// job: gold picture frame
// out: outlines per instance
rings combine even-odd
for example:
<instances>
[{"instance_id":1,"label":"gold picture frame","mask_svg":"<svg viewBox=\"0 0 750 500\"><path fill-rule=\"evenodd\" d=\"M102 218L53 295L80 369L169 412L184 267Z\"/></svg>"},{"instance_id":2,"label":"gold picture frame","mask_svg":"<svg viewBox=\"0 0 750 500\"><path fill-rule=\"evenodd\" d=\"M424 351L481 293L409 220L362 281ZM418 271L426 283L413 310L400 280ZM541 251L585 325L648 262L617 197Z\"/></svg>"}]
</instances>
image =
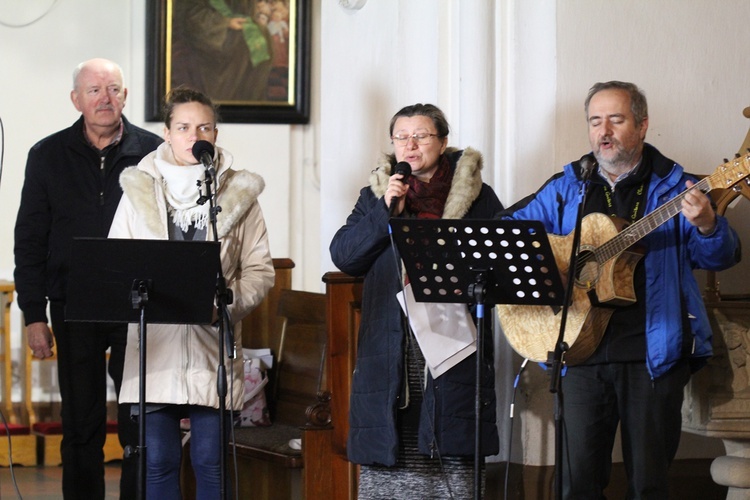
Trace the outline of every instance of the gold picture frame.
<instances>
[{"instance_id":1,"label":"gold picture frame","mask_svg":"<svg viewBox=\"0 0 750 500\"><path fill-rule=\"evenodd\" d=\"M310 48L310 0L147 0L146 61L146 120L161 121L161 105L164 95L173 87L185 85L204 92L218 105L222 123L307 123L309 119Z\"/></svg>"}]
</instances>

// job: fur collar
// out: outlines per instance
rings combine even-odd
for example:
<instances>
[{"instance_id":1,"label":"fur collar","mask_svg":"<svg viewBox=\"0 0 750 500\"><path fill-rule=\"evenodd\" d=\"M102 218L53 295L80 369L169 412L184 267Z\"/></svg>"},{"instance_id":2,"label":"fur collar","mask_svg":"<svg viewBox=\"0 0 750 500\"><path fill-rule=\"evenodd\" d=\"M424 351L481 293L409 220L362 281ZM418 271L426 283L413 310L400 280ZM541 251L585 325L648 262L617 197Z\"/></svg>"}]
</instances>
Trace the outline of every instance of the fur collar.
<instances>
[{"instance_id":1,"label":"fur collar","mask_svg":"<svg viewBox=\"0 0 750 500\"><path fill-rule=\"evenodd\" d=\"M168 234L165 201L157 197L157 184L159 184L159 197L163 197L161 186L161 177L153 166L152 156L150 155L143 159L148 162L152 168L142 165L126 168L120 176L121 187L150 232L156 235L164 236ZM219 239L224 238L241 219L255 202L264 189L264 180L260 175L244 170L234 170L227 168L219 172L220 189L217 195L217 203L222 209L217 216L217 230Z\"/></svg>"},{"instance_id":2,"label":"fur collar","mask_svg":"<svg viewBox=\"0 0 750 500\"><path fill-rule=\"evenodd\" d=\"M444 153L449 159L451 166L455 165L455 171L450 191L445 206L442 219L460 219L466 214L482 190L482 182L481 171L483 167L483 159L481 153L474 149L466 148L462 153L459 149L448 147ZM381 158L376 169L372 173L370 177L370 187L373 193L379 198L385 194L392 169L396 162L394 154L387 154Z\"/></svg>"}]
</instances>

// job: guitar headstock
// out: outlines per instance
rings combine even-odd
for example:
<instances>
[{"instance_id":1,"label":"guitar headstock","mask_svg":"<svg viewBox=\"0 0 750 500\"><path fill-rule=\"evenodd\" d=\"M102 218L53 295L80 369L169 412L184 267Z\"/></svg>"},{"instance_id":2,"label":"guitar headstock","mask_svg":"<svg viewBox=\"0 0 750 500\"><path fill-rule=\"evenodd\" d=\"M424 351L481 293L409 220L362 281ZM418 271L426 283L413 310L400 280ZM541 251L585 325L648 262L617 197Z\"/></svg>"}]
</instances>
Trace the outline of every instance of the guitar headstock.
<instances>
[{"instance_id":1,"label":"guitar headstock","mask_svg":"<svg viewBox=\"0 0 750 500\"><path fill-rule=\"evenodd\" d=\"M750 174L750 150L743 155L739 155L733 159L726 162L720 166L709 176L705 178L711 190L716 189L728 189L733 187L739 182L747 178Z\"/></svg>"}]
</instances>

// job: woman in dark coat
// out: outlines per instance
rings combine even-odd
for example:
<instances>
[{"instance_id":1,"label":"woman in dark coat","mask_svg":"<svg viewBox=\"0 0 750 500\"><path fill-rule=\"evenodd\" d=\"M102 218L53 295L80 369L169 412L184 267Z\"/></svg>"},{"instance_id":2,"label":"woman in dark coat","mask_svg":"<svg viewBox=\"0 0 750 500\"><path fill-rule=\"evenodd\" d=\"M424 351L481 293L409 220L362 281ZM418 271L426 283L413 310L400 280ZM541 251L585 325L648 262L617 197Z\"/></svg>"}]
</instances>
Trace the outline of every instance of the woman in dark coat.
<instances>
[{"instance_id":1,"label":"woman in dark coat","mask_svg":"<svg viewBox=\"0 0 750 500\"><path fill-rule=\"evenodd\" d=\"M491 188L481 181L482 155L471 148L462 151L447 147L449 126L441 110L431 104L416 104L402 109L390 120L390 135L394 145L394 153L385 155L371 175L370 186L363 188L352 213L333 238L330 249L333 262L342 271L354 276L365 276L357 358L350 402L350 427L347 446L349 461L361 464L359 498L464 498L472 496L474 478L476 354L471 355L435 379L425 367L424 357L407 324L395 294L402 290L400 258L394 259L388 228L390 216L442 219L491 219L503 207ZM481 457L499 453L496 423L491 315L485 315L486 321L481 376ZM397 162L408 162L411 167L411 177L393 172Z\"/></svg>"}]
</instances>

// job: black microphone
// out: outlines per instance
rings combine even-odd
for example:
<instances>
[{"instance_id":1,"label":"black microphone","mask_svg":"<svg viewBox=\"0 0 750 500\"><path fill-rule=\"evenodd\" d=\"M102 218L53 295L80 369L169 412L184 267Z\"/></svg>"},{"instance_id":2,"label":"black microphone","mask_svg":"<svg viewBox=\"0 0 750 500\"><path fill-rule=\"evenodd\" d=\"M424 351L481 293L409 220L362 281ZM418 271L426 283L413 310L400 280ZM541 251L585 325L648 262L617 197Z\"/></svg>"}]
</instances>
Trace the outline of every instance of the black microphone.
<instances>
[{"instance_id":1,"label":"black microphone","mask_svg":"<svg viewBox=\"0 0 750 500\"><path fill-rule=\"evenodd\" d=\"M211 177L215 177L215 170L213 161L214 151L215 153L214 147L209 141L201 140L193 144L192 153L195 159L202 163L209 173Z\"/></svg>"},{"instance_id":2,"label":"black microphone","mask_svg":"<svg viewBox=\"0 0 750 500\"><path fill-rule=\"evenodd\" d=\"M583 181L588 181L594 170L597 165L597 163L595 158L590 152L581 157L579 161L581 168L581 177Z\"/></svg>"},{"instance_id":3,"label":"black microphone","mask_svg":"<svg viewBox=\"0 0 750 500\"><path fill-rule=\"evenodd\" d=\"M401 174L402 176L401 181L405 184L412 171L411 166L408 162L403 161L396 164L393 170L393 174ZM399 198L391 198L391 203L389 207L389 217L393 217L400 200L400 196Z\"/></svg>"}]
</instances>

